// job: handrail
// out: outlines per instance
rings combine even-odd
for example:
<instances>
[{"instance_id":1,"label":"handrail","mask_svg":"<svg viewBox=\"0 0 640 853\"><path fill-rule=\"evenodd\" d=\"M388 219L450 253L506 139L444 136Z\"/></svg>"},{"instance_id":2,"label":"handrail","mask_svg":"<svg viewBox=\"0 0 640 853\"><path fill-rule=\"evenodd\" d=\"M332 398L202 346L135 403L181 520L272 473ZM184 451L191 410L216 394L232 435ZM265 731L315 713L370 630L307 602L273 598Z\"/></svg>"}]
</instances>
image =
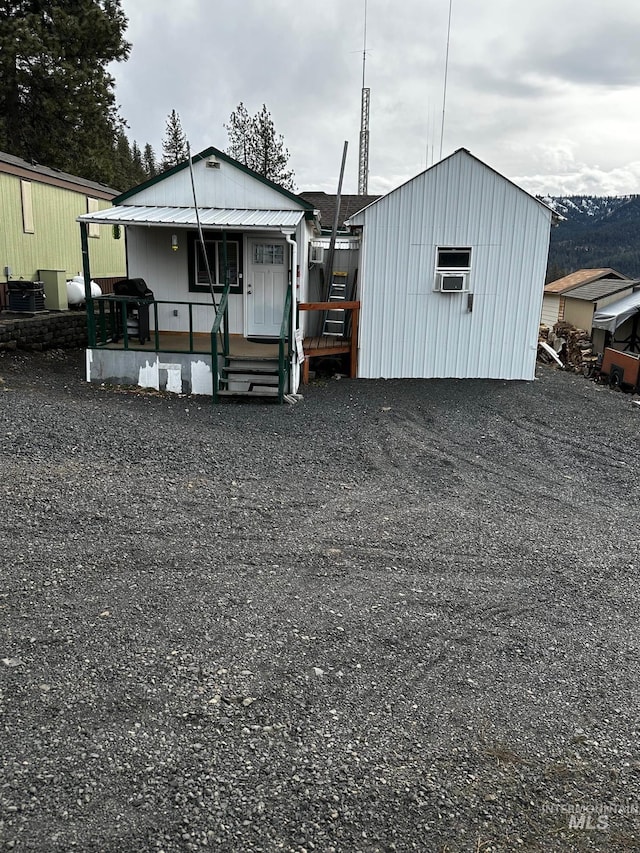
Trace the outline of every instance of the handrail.
<instances>
[{"instance_id":1,"label":"handrail","mask_svg":"<svg viewBox=\"0 0 640 853\"><path fill-rule=\"evenodd\" d=\"M333 310L337 307L346 311L351 311L351 328L349 345L350 366L349 370L351 378L355 378L357 373L358 338L359 328L359 314L361 305L360 301L341 301L337 304L335 300L327 302L311 302L298 304L298 311L326 311ZM309 358L304 360L303 369L303 384L307 384L309 372Z\"/></svg>"},{"instance_id":2,"label":"handrail","mask_svg":"<svg viewBox=\"0 0 640 853\"><path fill-rule=\"evenodd\" d=\"M289 339L289 356L291 352L291 339L292 335L291 324L291 312L292 294L290 286L286 295L282 321L279 334L278 379L278 399L279 403L284 403L284 394L286 370L288 360L285 355L285 339Z\"/></svg>"},{"instance_id":3,"label":"handrail","mask_svg":"<svg viewBox=\"0 0 640 853\"><path fill-rule=\"evenodd\" d=\"M219 300L211 330L212 378L213 382L212 389L212 400L214 404L218 401L219 384L220 380L218 366L218 359L221 354L225 360L229 355L229 338L228 305L229 292L231 284L227 282L223 290L221 298ZM224 327L222 333L222 354L218 350L218 338L221 326L224 319Z\"/></svg>"}]
</instances>

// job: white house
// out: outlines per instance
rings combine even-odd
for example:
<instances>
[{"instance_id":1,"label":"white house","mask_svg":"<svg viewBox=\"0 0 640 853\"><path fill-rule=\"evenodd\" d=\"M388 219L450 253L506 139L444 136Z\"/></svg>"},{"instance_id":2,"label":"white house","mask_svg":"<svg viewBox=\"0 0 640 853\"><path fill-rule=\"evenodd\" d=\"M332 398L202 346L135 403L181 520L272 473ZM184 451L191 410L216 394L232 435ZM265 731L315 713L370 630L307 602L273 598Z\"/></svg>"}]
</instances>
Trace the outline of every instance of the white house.
<instances>
[{"instance_id":1,"label":"white house","mask_svg":"<svg viewBox=\"0 0 640 853\"><path fill-rule=\"evenodd\" d=\"M358 366L359 378L485 378L530 380L534 379L539 324L553 210L511 182L464 149L459 150L349 218L346 225L362 231L358 297L361 302Z\"/></svg>"},{"instance_id":2,"label":"white house","mask_svg":"<svg viewBox=\"0 0 640 853\"><path fill-rule=\"evenodd\" d=\"M83 243L87 247L87 229L94 223L110 224L126 231L127 280L135 285L129 294L124 283L120 294L86 302L97 311L95 324L91 323L87 356L88 381L126 383L192 393L243 392L261 394L295 392L300 376L298 353L293 342L304 334L304 316L298 314L297 304L307 296L309 244L320 233L313 206L210 146L189 160L115 198L111 209L79 216ZM88 250L85 254L85 280L91 277Z\"/></svg>"}]
</instances>

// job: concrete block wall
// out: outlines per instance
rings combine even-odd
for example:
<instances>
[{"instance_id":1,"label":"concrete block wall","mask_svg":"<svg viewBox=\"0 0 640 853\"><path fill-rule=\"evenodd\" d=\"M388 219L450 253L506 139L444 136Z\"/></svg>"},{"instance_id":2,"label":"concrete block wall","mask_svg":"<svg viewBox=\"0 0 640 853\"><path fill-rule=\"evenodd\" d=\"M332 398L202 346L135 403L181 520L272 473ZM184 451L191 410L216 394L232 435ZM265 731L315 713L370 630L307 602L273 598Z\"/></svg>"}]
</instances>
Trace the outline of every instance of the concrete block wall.
<instances>
[{"instance_id":1,"label":"concrete block wall","mask_svg":"<svg viewBox=\"0 0 640 853\"><path fill-rule=\"evenodd\" d=\"M87 347L87 321L85 311L40 314L21 318L15 314L0 313L0 349L15 349L36 350L82 348Z\"/></svg>"}]
</instances>

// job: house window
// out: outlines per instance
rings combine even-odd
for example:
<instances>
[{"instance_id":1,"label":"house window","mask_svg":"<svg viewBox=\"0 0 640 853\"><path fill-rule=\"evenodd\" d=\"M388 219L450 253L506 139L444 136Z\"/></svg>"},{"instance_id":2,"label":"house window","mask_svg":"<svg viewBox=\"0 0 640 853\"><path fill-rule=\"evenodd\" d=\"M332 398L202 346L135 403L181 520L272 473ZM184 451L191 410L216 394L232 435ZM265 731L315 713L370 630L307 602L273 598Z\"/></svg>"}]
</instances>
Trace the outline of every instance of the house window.
<instances>
[{"instance_id":1,"label":"house window","mask_svg":"<svg viewBox=\"0 0 640 853\"><path fill-rule=\"evenodd\" d=\"M282 244L254 243L254 254L253 263L257 265L284 265L284 247Z\"/></svg>"},{"instance_id":2,"label":"house window","mask_svg":"<svg viewBox=\"0 0 640 853\"><path fill-rule=\"evenodd\" d=\"M30 181L20 180L21 192L21 200L23 224L23 232L30 234L35 233L32 198L32 185Z\"/></svg>"},{"instance_id":3,"label":"house window","mask_svg":"<svg viewBox=\"0 0 640 853\"><path fill-rule=\"evenodd\" d=\"M469 286L471 267L471 247L438 247L436 251L436 264L434 286L434 290L446 293L464 292L469 290Z\"/></svg>"},{"instance_id":4,"label":"house window","mask_svg":"<svg viewBox=\"0 0 640 853\"><path fill-rule=\"evenodd\" d=\"M242 237L238 234L228 234L226 241L220 236L205 234L206 255L215 291L221 293L226 282L226 274L230 283L230 293L242 293ZM189 290L193 292L209 292L209 279L203 249L198 234L194 232L188 232ZM225 241L226 243L226 260L225 257Z\"/></svg>"},{"instance_id":5,"label":"house window","mask_svg":"<svg viewBox=\"0 0 640 853\"><path fill-rule=\"evenodd\" d=\"M87 197L87 213L93 213L100 210L100 203L98 199ZM87 233L89 238L100 238L100 227L98 223L89 223Z\"/></svg>"}]
</instances>

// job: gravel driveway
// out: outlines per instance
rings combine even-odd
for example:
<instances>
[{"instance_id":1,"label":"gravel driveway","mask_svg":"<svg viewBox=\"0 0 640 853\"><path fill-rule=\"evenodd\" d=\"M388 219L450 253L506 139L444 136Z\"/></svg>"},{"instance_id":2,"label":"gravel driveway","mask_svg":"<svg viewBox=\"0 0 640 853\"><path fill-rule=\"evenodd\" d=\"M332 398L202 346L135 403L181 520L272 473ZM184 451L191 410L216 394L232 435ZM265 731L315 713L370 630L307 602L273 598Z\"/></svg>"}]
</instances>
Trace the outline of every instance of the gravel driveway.
<instances>
[{"instance_id":1,"label":"gravel driveway","mask_svg":"<svg viewBox=\"0 0 640 853\"><path fill-rule=\"evenodd\" d=\"M375 851L631 851L640 849L638 556L640 410L624 395L543 366L535 383L476 381L330 381L310 386L298 406L225 403L89 386L83 382L83 355L54 353L0 355L1 474L0 585L0 850L136 853L202 850L367 853Z\"/></svg>"}]
</instances>

